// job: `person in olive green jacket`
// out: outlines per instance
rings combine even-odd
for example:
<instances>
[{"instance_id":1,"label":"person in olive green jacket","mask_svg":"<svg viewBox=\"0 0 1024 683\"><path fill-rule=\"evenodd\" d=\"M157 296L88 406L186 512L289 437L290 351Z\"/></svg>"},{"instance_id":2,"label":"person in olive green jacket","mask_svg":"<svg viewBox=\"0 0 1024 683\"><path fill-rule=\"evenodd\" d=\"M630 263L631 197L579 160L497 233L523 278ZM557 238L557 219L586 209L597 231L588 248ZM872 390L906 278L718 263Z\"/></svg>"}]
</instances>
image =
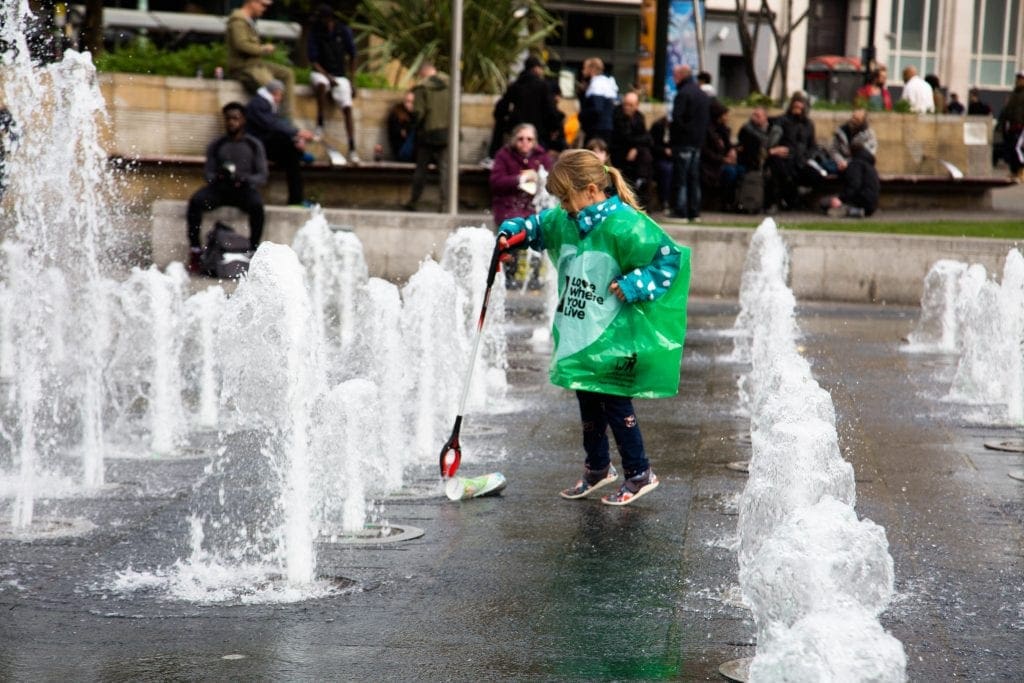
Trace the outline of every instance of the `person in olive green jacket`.
<instances>
[{"instance_id":1,"label":"person in olive green jacket","mask_svg":"<svg viewBox=\"0 0 1024 683\"><path fill-rule=\"evenodd\" d=\"M281 110L281 115L290 116L295 112L294 105L295 77L293 71L285 66L263 60L264 56L274 52L275 48L272 43L262 43L256 27L256 20L262 16L273 0L245 0L240 8L236 10L229 16L226 29L227 60L226 67L227 76L239 81L252 93L273 79L281 81L285 87Z\"/></svg>"},{"instance_id":2,"label":"person in olive green jacket","mask_svg":"<svg viewBox=\"0 0 1024 683\"><path fill-rule=\"evenodd\" d=\"M415 98L413 116L416 127L416 150L415 154L416 166L413 178L411 199L404 205L407 210L414 211L424 189L428 167L431 162L436 163L440 174L441 204L445 205L448 174L447 150L450 121L450 100L449 77L445 74L439 72L431 62L424 62L418 72L420 83L413 88Z\"/></svg>"}]
</instances>

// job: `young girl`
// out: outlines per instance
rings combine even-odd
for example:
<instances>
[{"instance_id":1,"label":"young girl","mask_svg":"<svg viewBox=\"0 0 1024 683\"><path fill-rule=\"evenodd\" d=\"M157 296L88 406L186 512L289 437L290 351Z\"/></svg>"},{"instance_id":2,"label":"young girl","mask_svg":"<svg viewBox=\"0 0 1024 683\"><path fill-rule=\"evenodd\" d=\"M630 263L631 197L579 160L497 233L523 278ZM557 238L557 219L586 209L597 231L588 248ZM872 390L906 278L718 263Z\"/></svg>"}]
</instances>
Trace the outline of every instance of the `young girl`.
<instances>
[{"instance_id":1,"label":"young girl","mask_svg":"<svg viewBox=\"0 0 1024 683\"><path fill-rule=\"evenodd\" d=\"M554 347L549 375L554 384L576 391L581 413L585 459L583 476L575 485L560 492L564 498L578 499L618 480L618 473L610 462L607 428L612 430L622 461L625 478L618 491L601 499L607 505L626 505L654 489L659 483L649 464L631 397L662 398L677 394L685 328L690 269L690 249L675 244L654 221L639 211L634 195L618 170L605 165L592 151L582 149L563 151L548 177L547 190L561 201L561 206L529 217L508 219L499 227L499 244L507 249L505 238L526 230L528 246L536 250L547 249L557 269L559 301L553 327Z\"/></svg>"}]
</instances>

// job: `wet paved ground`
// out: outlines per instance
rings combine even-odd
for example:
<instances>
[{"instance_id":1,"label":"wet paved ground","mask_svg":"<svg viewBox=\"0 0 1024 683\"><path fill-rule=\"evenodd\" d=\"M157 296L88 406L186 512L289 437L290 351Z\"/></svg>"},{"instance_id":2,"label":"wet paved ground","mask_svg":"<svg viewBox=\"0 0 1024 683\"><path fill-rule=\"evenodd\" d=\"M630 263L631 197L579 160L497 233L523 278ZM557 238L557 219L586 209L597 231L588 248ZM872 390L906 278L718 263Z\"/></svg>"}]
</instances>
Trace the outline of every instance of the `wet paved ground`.
<instances>
[{"instance_id":1,"label":"wet paved ground","mask_svg":"<svg viewBox=\"0 0 1024 683\"><path fill-rule=\"evenodd\" d=\"M510 484L501 497L456 503L425 495L396 496L385 504L389 521L425 529L417 540L376 547L322 546L319 559L321 573L355 579L357 588L343 595L286 605L211 607L118 595L107 588L114 570L166 565L187 554L189 495L205 460L110 460L107 479L124 485L102 499L57 502L52 514L80 514L98 524L91 534L70 539L21 543L0 539L0 680L684 680L717 680L721 661L754 654L752 620L736 602L735 502L745 478L723 464L748 457L747 422L734 414L736 367L720 361L732 344L716 332L730 326L737 312L735 302L693 301L680 396L671 400L637 401L638 413L661 487L631 508L614 509L592 501L564 502L555 492L575 478L581 466L575 398L546 383L546 353L530 346L536 298L517 298L510 343L511 413L467 417L463 475L502 470ZM985 451L982 440L1014 433L965 425L952 406L939 403L953 360L899 354L899 339L910 330L918 312L910 308L806 305L801 308L802 343L821 384L831 391L837 409L841 447L857 471L858 512L885 526L894 556L899 598L881 620L906 646L910 681L1020 680L1024 635L1024 485L1005 474L1024 465L1024 457Z\"/></svg>"}]
</instances>

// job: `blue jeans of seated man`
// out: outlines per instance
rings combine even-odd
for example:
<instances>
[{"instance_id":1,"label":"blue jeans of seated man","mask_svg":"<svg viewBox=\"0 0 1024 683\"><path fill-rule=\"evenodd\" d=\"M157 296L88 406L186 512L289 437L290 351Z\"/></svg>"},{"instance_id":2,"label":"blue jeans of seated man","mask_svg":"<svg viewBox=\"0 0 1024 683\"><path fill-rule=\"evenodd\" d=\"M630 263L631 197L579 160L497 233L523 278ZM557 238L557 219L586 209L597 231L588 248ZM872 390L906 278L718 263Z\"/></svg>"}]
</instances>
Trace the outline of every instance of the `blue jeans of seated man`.
<instances>
[{"instance_id":1,"label":"blue jeans of seated man","mask_svg":"<svg viewBox=\"0 0 1024 683\"><path fill-rule=\"evenodd\" d=\"M701 204L700 149L695 147L674 147L673 152L674 161L673 174L673 183L675 188L674 199L674 211L677 216L692 219L700 215Z\"/></svg>"},{"instance_id":2,"label":"blue jeans of seated man","mask_svg":"<svg viewBox=\"0 0 1024 683\"><path fill-rule=\"evenodd\" d=\"M649 468L641 433L630 398L586 391L576 391L583 427L583 444L586 455L585 466L591 470L602 470L610 464L609 442L607 432L610 427L622 460L622 467L627 478L640 474Z\"/></svg>"}]
</instances>

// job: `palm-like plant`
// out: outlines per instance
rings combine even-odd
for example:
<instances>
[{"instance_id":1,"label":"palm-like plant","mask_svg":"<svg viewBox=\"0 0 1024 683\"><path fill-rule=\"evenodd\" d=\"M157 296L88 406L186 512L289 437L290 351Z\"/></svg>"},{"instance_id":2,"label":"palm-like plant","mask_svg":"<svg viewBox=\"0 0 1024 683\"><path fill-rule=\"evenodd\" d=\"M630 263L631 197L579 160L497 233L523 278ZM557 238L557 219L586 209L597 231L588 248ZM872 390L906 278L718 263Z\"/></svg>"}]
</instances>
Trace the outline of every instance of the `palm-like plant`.
<instances>
[{"instance_id":1,"label":"palm-like plant","mask_svg":"<svg viewBox=\"0 0 1024 683\"><path fill-rule=\"evenodd\" d=\"M535 0L463 0L463 46L462 77L463 89L470 93L498 93L504 90L510 69L524 51L541 47L545 38L558 29L560 23ZM451 73L451 32L452 4L450 0L406 0L396 1L362 0L357 16L362 20L350 24L364 36L376 36L379 41L372 41L367 54L370 60L385 64L395 59L414 73L424 60L432 60L439 70Z\"/></svg>"}]
</instances>

